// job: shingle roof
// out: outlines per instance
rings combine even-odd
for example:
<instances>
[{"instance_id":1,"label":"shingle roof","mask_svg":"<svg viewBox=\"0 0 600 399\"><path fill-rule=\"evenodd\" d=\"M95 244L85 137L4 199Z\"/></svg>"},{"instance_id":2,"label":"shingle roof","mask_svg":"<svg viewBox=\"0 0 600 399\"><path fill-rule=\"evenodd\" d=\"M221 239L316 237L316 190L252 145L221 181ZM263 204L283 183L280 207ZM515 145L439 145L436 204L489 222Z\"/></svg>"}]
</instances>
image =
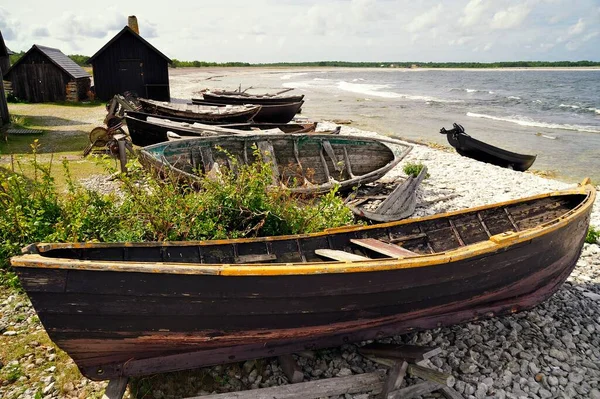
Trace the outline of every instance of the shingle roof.
<instances>
[{"instance_id":1,"label":"shingle roof","mask_svg":"<svg viewBox=\"0 0 600 399\"><path fill-rule=\"evenodd\" d=\"M0 56L6 56L8 55L15 54L9 50L6 46L3 39L1 31L0 32Z\"/></svg>"},{"instance_id":2,"label":"shingle roof","mask_svg":"<svg viewBox=\"0 0 600 399\"><path fill-rule=\"evenodd\" d=\"M103 52L113 43L120 37L127 32L131 33L135 37L152 50L156 52L159 56L166 60L169 64L172 62L171 60L142 37L138 34L133 31L129 26L126 26L118 33L108 42L99 50L93 55L89 59L90 63Z\"/></svg>"},{"instance_id":3,"label":"shingle roof","mask_svg":"<svg viewBox=\"0 0 600 399\"><path fill-rule=\"evenodd\" d=\"M32 46L38 49L48 57L51 61L65 72L75 79L80 78L90 77L91 75L80 67L80 66L67 56L58 49L39 45Z\"/></svg>"}]
</instances>

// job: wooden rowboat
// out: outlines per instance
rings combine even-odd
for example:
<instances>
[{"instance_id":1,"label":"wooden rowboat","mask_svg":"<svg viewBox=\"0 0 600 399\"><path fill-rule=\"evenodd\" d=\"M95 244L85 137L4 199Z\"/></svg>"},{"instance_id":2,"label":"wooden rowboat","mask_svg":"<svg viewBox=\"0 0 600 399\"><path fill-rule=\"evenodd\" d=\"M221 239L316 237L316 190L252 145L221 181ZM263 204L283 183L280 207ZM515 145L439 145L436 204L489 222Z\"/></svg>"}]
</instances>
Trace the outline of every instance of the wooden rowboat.
<instances>
[{"instance_id":1,"label":"wooden rowboat","mask_svg":"<svg viewBox=\"0 0 600 399\"><path fill-rule=\"evenodd\" d=\"M292 103L258 104L262 106L260 110L254 117L252 121L260 123L287 123L291 121L300 110L304 102L303 101ZM228 104L215 102L204 99L192 98L192 104L211 106L225 106ZM253 104L249 101L244 104Z\"/></svg>"},{"instance_id":2,"label":"wooden rowboat","mask_svg":"<svg viewBox=\"0 0 600 399\"><path fill-rule=\"evenodd\" d=\"M237 92L203 92L202 94L204 99L213 103L232 104L255 104L264 105L297 103L303 101L304 95L283 96L279 95L271 95L267 94L261 95L253 95Z\"/></svg>"},{"instance_id":3,"label":"wooden rowboat","mask_svg":"<svg viewBox=\"0 0 600 399\"><path fill-rule=\"evenodd\" d=\"M244 131L254 131L275 130L285 133L301 133L314 132L318 123L294 124L260 123L247 123L235 124L213 125L201 124L190 119L162 116L129 111L126 115L125 119L130 137L133 143L139 146L146 146L163 142L168 140L167 132L170 131L184 137L198 137L222 134L237 134ZM333 130L328 132L322 132L333 134Z\"/></svg>"},{"instance_id":4,"label":"wooden rowboat","mask_svg":"<svg viewBox=\"0 0 600 399\"><path fill-rule=\"evenodd\" d=\"M150 374L246 360L378 338L517 312L536 306L557 291L575 266L586 236L595 195L594 187L589 184L575 189L417 219L370 226L351 226L305 235L195 242L34 244L24 249L24 255L10 259L50 338L70 355L86 377L95 380Z\"/></svg>"},{"instance_id":5,"label":"wooden rowboat","mask_svg":"<svg viewBox=\"0 0 600 399\"><path fill-rule=\"evenodd\" d=\"M261 105L250 105L252 106L241 105L225 107L207 106L188 104L183 104L157 101L148 99L139 98L137 99L146 113L186 118L201 122L228 123L249 122L260 111Z\"/></svg>"},{"instance_id":6,"label":"wooden rowboat","mask_svg":"<svg viewBox=\"0 0 600 399\"><path fill-rule=\"evenodd\" d=\"M230 166L232 156L241 164L255 162L253 147L259 150L262 160L271 164L274 184L280 184L299 194L308 193L314 194L327 192L338 184L340 192L351 188L356 185L377 180L399 163L412 148L406 145L399 155L389 146L379 140L367 137L318 134L260 134L249 133L235 135L192 138L147 146L140 151L139 159L144 166L192 185L199 181L198 172L207 174L216 169Z\"/></svg>"},{"instance_id":7,"label":"wooden rowboat","mask_svg":"<svg viewBox=\"0 0 600 399\"><path fill-rule=\"evenodd\" d=\"M440 129L440 134L446 134L448 142L453 146L460 155L466 156L476 160L519 171L526 171L535 161L537 155L528 155L516 153L499 148L475 139L466 133L462 126L454 123L452 130Z\"/></svg>"},{"instance_id":8,"label":"wooden rowboat","mask_svg":"<svg viewBox=\"0 0 600 399\"><path fill-rule=\"evenodd\" d=\"M376 222L388 222L400 220L408 217L412 215L416 208L416 191L419 185L427 174L427 167L423 167L416 177L410 176L405 180L399 184L387 195L383 196L375 195L371 192L357 196L346 203L355 215ZM379 201L378 206L372 206L371 202ZM380 187L375 187L376 190Z\"/></svg>"}]
</instances>

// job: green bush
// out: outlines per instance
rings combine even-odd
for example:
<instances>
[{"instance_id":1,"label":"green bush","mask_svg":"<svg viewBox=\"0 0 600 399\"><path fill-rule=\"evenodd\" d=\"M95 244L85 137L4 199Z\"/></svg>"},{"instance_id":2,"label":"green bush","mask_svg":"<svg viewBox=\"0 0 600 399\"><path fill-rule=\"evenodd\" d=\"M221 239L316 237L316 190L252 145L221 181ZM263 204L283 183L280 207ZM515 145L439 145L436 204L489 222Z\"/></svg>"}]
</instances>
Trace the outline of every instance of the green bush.
<instances>
[{"instance_id":1,"label":"green bush","mask_svg":"<svg viewBox=\"0 0 600 399\"><path fill-rule=\"evenodd\" d=\"M52 165L39 164L35 155L37 142L33 146L33 179L25 178L21 166L17 161L17 172L4 171L0 186L0 208L4 210L0 215L0 266L7 270L9 257L18 254L23 246L36 242L103 242L219 239L307 233L353 223L353 215L336 193L337 187L322 197L299 197L278 186L272 186L272 170L269 164L258 162L251 165L235 165L235 172L223 167L218 179L205 177L200 180L200 191L179 184L173 179L160 179L140 168L137 162L130 163L128 176L121 176L122 185L121 193L106 195L84 188L72 180L65 160L63 165L67 183L67 193L58 194L50 172ZM1 279L4 285L15 286L19 283L12 273L4 273Z\"/></svg>"},{"instance_id":2,"label":"green bush","mask_svg":"<svg viewBox=\"0 0 600 399\"><path fill-rule=\"evenodd\" d=\"M594 226L590 226L587 233L585 241L586 243L593 244L597 243L600 239L600 230L595 228Z\"/></svg>"},{"instance_id":3,"label":"green bush","mask_svg":"<svg viewBox=\"0 0 600 399\"><path fill-rule=\"evenodd\" d=\"M405 164L403 168L404 173L409 176L416 178L424 167L426 166L421 163L414 163L408 162L410 163ZM425 178L429 178L429 173L427 173L425 177Z\"/></svg>"}]
</instances>

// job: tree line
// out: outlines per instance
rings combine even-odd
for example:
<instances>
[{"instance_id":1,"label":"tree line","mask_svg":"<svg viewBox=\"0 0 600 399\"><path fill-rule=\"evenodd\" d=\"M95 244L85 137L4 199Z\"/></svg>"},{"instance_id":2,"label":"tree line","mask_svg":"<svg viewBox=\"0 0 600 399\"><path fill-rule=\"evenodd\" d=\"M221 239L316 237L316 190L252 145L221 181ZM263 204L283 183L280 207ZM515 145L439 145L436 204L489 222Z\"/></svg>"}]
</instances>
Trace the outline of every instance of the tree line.
<instances>
[{"instance_id":1,"label":"tree line","mask_svg":"<svg viewBox=\"0 0 600 399\"><path fill-rule=\"evenodd\" d=\"M509 61L485 63L479 62L396 62L392 61L370 62L332 61L298 62L257 63L237 62L212 62L193 60L195 61L184 61L176 59L172 59L171 67L177 68L194 67L361 67L394 68L509 68L571 67L596 67L600 66L600 62L596 61L583 60L579 61ZM89 66L89 56L74 54L68 56L80 66ZM9 56L12 65L26 53L22 51Z\"/></svg>"}]
</instances>

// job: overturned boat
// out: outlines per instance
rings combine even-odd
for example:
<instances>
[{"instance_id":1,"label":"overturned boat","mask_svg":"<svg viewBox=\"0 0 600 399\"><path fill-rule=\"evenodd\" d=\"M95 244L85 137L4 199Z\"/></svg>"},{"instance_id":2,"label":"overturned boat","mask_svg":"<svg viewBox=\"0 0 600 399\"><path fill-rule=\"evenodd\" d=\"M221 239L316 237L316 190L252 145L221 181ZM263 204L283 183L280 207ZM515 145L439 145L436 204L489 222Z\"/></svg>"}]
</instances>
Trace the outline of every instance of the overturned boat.
<instances>
[{"instance_id":1,"label":"overturned boat","mask_svg":"<svg viewBox=\"0 0 600 399\"><path fill-rule=\"evenodd\" d=\"M496 147L478 140L465 133L464 129L461 125L454 123L453 129L447 130L443 127L440 131L441 134L445 134L450 145L452 145L460 155L466 156L476 160L519 171L526 171L535 161L537 155L528 155L516 153Z\"/></svg>"},{"instance_id":2,"label":"overturned boat","mask_svg":"<svg viewBox=\"0 0 600 399\"><path fill-rule=\"evenodd\" d=\"M244 92L232 91L225 91L211 92L202 92L203 99L214 103L231 104L254 104L265 105L282 104L297 103L303 101L305 95L289 95L285 96L280 94L271 94L267 93L263 94L249 94Z\"/></svg>"},{"instance_id":3,"label":"overturned boat","mask_svg":"<svg viewBox=\"0 0 600 399\"><path fill-rule=\"evenodd\" d=\"M260 111L261 105L240 105L223 107L198 105L156 101L150 99L138 98L137 101L141 104L142 108L146 113L178 117L191 119L199 122L220 123L235 123L251 121L254 116Z\"/></svg>"},{"instance_id":4,"label":"overturned boat","mask_svg":"<svg viewBox=\"0 0 600 399\"><path fill-rule=\"evenodd\" d=\"M304 235L194 242L86 243L33 244L10 261L51 339L74 360L83 374L93 380L158 373L271 356L377 338L517 312L534 307L557 291L574 268L585 240L595 195L594 187L588 183L578 188L423 218L369 226L350 226Z\"/></svg>"},{"instance_id":5,"label":"overturned boat","mask_svg":"<svg viewBox=\"0 0 600 399\"><path fill-rule=\"evenodd\" d=\"M139 159L144 166L194 186L200 180L199 175L208 174L222 167L233 168L235 164L247 164L257 161L257 156L272 166L274 184L279 184L298 194L315 194L327 192L337 185L340 191L352 189L355 185L374 181L382 177L402 160L413 147L403 145L403 151L399 153L383 142L373 138L358 136L344 136L325 134L267 134L242 133L234 135L202 137L161 143L145 147L140 152Z\"/></svg>"}]
</instances>

